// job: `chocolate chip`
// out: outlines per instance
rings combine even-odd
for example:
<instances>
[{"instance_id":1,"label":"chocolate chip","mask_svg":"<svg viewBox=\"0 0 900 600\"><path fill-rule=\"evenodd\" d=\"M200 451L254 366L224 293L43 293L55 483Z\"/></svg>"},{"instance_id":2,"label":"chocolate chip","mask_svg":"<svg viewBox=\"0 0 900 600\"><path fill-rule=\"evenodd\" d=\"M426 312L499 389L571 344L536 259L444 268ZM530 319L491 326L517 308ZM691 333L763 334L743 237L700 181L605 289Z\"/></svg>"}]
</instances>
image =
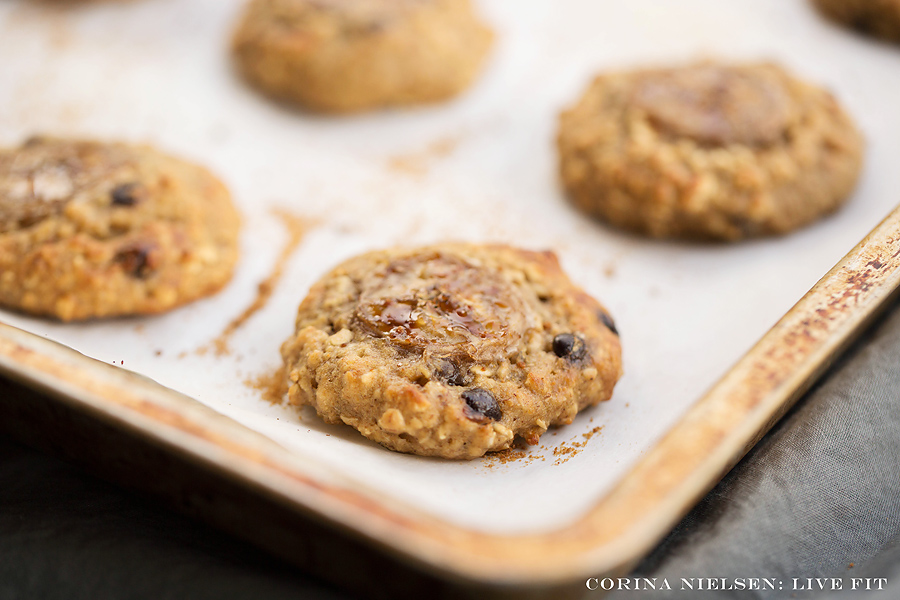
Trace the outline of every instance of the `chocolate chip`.
<instances>
[{"instance_id":1,"label":"chocolate chip","mask_svg":"<svg viewBox=\"0 0 900 600\"><path fill-rule=\"evenodd\" d=\"M587 350L584 340L578 335L570 333L565 333L555 336L552 342L552 348L554 353L559 357L574 361L579 360L585 357Z\"/></svg>"},{"instance_id":2,"label":"chocolate chip","mask_svg":"<svg viewBox=\"0 0 900 600\"><path fill-rule=\"evenodd\" d=\"M387 29L389 24L388 20L373 20L367 23L360 24L358 28L354 33L359 33L365 35L373 35L381 33Z\"/></svg>"},{"instance_id":3,"label":"chocolate chip","mask_svg":"<svg viewBox=\"0 0 900 600\"><path fill-rule=\"evenodd\" d=\"M127 183L116 186L111 192L112 203L115 205L124 206L134 206L140 199L141 186L137 183Z\"/></svg>"},{"instance_id":4,"label":"chocolate chip","mask_svg":"<svg viewBox=\"0 0 900 600\"><path fill-rule=\"evenodd\" d=\"M871 33L877 30L877 21L870 15L861 15L850 23L850 27L861 33Z\"/></svg>"},{"instance_id":5,"label":"chocolate chip","mask_svg":"<svg viewBox=\"0 0 900 600\"><path fill-rule=\"evenodd\" d=\"M481 420L485 417L492 420L497 421L501 419L502 413L496 399L490 392L481 388L472 388L463 392L461 396L466 403L468 407L475 414L466 416L473 420Z\"/></svg>"},{"instance_id":6,"label":"chocolate chip","mask_svg":"<svg viewBox=\"0 0 900 600\"><path fill-rule=\"evenodd\" d=\"M25 148L42 144L45 140L44 136L38 135L33 135L29 137L22 143L22 147Z\"/></svg>"},{"instance_id":7,"label":"chocolate chip","mask_svg":"<svg viewBox=\"0 0 900 600\"><path fill-rule=\"evenodd\" d=\"M446 358L439 359L435 368L435 376L453 386L464 386L468 384L468 378L465 368L460 366L457 362Z\"/></svg>"},{"instance_id":8,"label":"chocolate chip","mask_svg":"<svg viewBox=\"0 0 900 600\"><path fill-rule=\"evenodd\" d=\"M114 260L123 264L124 270L133 276L142 279L147 277L155 267L153 257L151 253L153 249L148 245L142 245L137 244L121 249L116 255Z\"/></svg>"},{"instance_id":9,"label":"chocolate chip","mask_svg":"<svg viewBox=\"0 0 900 600\"><path fill-rule=\"evenodd\" d=\"M613 333L618 336L619 333L611 316L604 311L598 310L597 314L600 321Z\"/></svg>"}]
</instances>

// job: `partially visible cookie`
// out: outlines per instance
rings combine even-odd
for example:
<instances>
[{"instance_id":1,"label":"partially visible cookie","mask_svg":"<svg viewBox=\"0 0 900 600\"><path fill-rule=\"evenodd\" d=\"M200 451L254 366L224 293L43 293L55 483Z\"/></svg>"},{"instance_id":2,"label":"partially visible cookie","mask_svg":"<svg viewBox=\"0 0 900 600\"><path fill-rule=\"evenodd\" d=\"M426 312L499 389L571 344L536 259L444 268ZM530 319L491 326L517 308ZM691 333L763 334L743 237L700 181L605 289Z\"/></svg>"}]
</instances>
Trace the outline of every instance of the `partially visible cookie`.
<instances>
[{"instance_id":1,"label":"partially visible cookie","mask_svg":"<svg viewBox=\"0 0 900 600\"><path fill-rule=\"evenodd\" d=\"M204 168L166 155L146 146L34 137L17 148L0 149L0 306L66 321L161 312L217 291L230 279L237 257L238 215L223 184Z\"/></svg>"},{"instance_id":2,"label":"partially visible cookie","mask_svg":"<svg viewBox=\"0 0 900 600\"><path fill-rule=\"evenodd\" d=\"M813 4L825 15L834 21L863 33L891 41L900 41L900 0L812 0Z\"/></svg>"},{"instance_id":3,"label":"partially visible cookie","mask_svg":"<svg viewBox=\"0 0 900 600\"><path fill-rule=\"evenodd\" d=\"M250 0L234 34L233 53L239 70L251 83L274 97L297 103L309 109L326 112L350 112L383 107L433 102L455 95L467 87L477 74L492 43L492 33L473 13L469 0Z\"/></svg>"},{"instance_id":4,"label":"partially visible cookie","mask_svg":"<svg viewBox=\"0 0 900 600\"><path fill-rule=\"evenodd\" d=\"M326 422L351 424L365 436L393 450L449 458L472 458L509 447L518 436L533 445L550 425L570 423L579 410L609 399L622 372L620 342L614 325L605 308L566 277L552 252L532 252L505 246L446 244L427 247L371 252L345 262L319 280L299 307L295 333L282 346L292 404L313 406Z\"/></svg>"},{"instance_id":5,"label":"partially visible cookie","mask_svg":"<svg viewBox=\"0 0 900 600\"><path fill-rule=\"evenodd\" d=\"M650 236L727 240L786 233L836 210L850 196L860 172L863 144L859 131L832 95L821 88L799 81L774 64L729 65L706 62L679 67L612 73L598 76L576 105L562 114L558 135L561 178L575 206L613 225Z\"/></svg>"}]
</instances>

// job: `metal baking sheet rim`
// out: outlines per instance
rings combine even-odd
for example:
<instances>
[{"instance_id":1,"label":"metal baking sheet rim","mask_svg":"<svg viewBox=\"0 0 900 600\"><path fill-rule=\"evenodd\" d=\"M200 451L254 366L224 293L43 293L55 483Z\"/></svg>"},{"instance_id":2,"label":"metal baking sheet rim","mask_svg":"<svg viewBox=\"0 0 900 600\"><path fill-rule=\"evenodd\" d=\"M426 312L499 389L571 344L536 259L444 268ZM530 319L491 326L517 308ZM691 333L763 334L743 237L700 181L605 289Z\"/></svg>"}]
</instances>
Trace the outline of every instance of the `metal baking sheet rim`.
<instances>
[{"instance_id":1,"label":"metal baking sheet rim","mask_svg":"<svg viewBox=\"0 0 900 600\"><path fill-rule=\"evenodd\" d=\"M623 573L646 553L771 427L900 287L900 210L899 206L809 291L735 366L694 404L669 432L588 512L562 528L544 534L498 535L461 528L372 491L332 480L316 466L295 459L279 445L183 395L136 374L98 362L57 343L0 323L0 372L67 405L174 450L182 458L216 471L294 509L354 534L371 544L431 573L474 584L507 587L564 585L591 577Z\"/></svg>"}]
</instances>

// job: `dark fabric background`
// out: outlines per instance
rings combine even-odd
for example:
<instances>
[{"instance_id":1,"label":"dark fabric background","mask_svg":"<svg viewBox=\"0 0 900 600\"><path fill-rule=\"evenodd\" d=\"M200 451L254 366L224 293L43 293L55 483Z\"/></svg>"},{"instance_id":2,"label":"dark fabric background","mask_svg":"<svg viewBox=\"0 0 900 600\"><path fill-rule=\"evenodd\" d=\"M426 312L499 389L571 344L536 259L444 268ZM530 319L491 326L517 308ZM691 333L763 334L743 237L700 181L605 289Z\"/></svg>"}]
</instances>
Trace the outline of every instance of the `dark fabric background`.
<instances>
[{"instance_id":1,"label":"dark fabric background","mask_svg":"<svg viewBox=\"0 0 900 600\"><path fill-rule=\"evenodd\" d=\"M900 307L896 305L829 373L679 525L636 570L631 577L666 578L675 590L614 592L611 598L824 598L830 600L870 597L900 598ZM221 598L348 598L346 594L225 535L163 509L142 498L95 479L70 466L0 437L0 599L116 599ZM681 577L774 578L782 582L782 590L694 592L679 590ZM793 589L795 576L805 585L807 578L840 578L845 590L823 593ZM876 594L850 590L851 578L888 578L887 590ZM585 598L600 596L585 589Z\"/></svg>"}]
</instances>

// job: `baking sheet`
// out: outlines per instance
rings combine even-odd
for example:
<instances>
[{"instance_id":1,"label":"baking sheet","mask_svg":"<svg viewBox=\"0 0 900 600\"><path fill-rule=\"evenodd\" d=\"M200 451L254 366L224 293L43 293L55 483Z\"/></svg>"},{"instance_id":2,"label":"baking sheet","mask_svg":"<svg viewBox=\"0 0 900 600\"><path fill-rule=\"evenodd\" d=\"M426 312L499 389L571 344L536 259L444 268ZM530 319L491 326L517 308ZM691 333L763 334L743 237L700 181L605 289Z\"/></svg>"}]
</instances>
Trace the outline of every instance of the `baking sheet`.
<instances>
[{"instance_id":1,"label":"baking sheet","mask_svg":"<svg viewBox=\"0 0 900 600\"><path fill-rule=\"evenodd\" d=\"M9 0L0 7L0 143L12 144L35 132L146 141L209 166L228 184L245 218L242 259L235 278L223 293L163 316L64 326L0 311L5 322L65 343L88 355L149 376L272 438L290 451L455 524L490 532L521 533L556 529L580 516L807 290L894 206L900 175L893 162L899 154L900 52L828 25L802 0L664 2L646 0L626 2L487 0L479 6L498 31L498 44L481 82L460 100L430 108L335 119L312 116L269 102L246 87L231 71L226 50L228 33L241 2L220 0L140 0L69 7ZM367 441L350 428L326 426L312 414L270 404L248 381L271 372L279 365L278 344L291 333L295 308L312 282L335 263L358 252L399 243L426 243L446 239L503 241L557 251L571 276L609 307L621 331L626 373L610 402L582 414L571 426L551 431L525 460L452 462L395 454ZM582 217L565 203L557 181L553 141L559 109L572 103L596 70L709 56L776 59L803 76L829 86L858 121L868 140L866 167L854 199L836 215L790 237L730 246L653 242L618 233ZM218 356L211 342L257 298L257 284L269 276L290 235L274 208L291 212L308 222L306 236L290 257L269 301L229 338L230 353Z\"/></svg>"}]
</instances>

